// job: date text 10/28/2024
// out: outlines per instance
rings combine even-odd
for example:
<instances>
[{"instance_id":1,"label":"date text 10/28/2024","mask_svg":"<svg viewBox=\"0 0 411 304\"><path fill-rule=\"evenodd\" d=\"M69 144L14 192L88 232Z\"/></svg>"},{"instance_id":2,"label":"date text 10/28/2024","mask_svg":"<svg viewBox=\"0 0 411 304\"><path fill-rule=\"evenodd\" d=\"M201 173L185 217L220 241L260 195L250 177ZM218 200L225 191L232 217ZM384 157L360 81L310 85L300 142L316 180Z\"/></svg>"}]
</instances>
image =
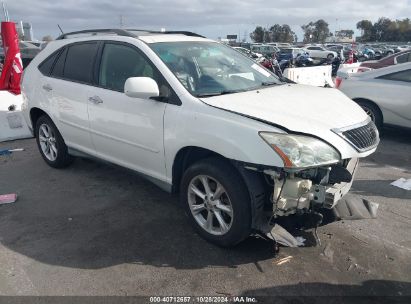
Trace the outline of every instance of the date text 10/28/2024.
<instances>
[{"instance_id":1,"label":"date text 10/28/2024","mask_svg":"<svg viewBox=\"0 0 411 304\"><path fill-rule=\"evenodd\" d=\"M253 297L237 296L193 296L195 297L187 296L155 296L150 298L150 303L258 303L257 299Z\"/></svg>"}]
</instances>

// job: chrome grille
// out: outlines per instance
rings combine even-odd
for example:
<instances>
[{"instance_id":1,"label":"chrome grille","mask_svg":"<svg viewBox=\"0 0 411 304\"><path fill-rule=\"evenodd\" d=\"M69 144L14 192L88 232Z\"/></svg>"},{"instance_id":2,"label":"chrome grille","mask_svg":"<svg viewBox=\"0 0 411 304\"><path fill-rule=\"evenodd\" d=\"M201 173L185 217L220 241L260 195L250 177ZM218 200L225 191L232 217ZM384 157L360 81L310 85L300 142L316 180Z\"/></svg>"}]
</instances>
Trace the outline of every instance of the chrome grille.
<instances>
[{"instance_id":1,"label":"chrome grille","mask_svg":"<svg viewBox=\"0 0 411 304\"><path fill-rule=\"evenodd\" d=\"M338 130L332 130L341 136L360 152L363 152L371 149L377 146L379 141L379 134L377 129L375 125L372 121L370 121L363 126L355 127L350 129Z\"/></svg>"}]
</instances>

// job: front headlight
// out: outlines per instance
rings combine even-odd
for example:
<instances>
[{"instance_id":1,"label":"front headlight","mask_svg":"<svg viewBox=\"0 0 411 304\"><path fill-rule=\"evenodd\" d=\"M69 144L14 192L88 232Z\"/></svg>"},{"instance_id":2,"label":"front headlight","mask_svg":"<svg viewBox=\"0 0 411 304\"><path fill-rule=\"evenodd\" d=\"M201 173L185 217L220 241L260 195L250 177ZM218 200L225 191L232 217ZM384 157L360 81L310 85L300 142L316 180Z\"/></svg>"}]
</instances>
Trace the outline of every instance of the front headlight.
<instances>
[{"instance_id":1,"label":"front headlight","mask_svg":"<svg viewBox=\"0 0 411 304\"><path fill-rule=\"evenodd\" d=\"M273 149L282 159L286 168L302 168L318 166L340 162L340 155L334 148L320 140L307 136L265 132L259 132L259 134Z\"/></svg>"}]
</instances>

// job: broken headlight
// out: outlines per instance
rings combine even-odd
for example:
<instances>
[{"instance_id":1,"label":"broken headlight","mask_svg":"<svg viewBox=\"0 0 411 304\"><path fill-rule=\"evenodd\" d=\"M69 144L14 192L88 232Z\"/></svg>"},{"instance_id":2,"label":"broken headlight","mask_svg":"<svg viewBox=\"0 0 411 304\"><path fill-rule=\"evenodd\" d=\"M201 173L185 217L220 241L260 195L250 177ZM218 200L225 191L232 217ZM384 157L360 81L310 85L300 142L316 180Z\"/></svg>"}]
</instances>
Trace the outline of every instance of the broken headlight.
<instances>
[{"instance_id":1,"label":"broken headlight","mask_svg":"<svg viewBox=\"0 0 411 304\"><path fill-rule=\"evenodd\" d=\"M282 159L286 168L304 168L324 165L336 163L340 161L340 155L334 148L322 141L308 136L284 134L267 132L259 132L259 134L273 149Z\"/></svg>"}]
</instances>

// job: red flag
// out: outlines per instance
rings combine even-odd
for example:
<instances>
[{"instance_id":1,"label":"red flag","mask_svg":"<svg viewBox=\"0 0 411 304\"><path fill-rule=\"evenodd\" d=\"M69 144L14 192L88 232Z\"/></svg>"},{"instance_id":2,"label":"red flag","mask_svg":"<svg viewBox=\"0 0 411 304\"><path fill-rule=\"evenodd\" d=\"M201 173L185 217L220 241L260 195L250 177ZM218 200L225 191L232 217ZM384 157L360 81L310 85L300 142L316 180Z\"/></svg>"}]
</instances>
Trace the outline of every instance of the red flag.
<instances>
[{"instance_id":1,"label":"red flag","mask_svg":"<svg viewBox=\"0 0 411 304\"><path fill-rule=\"evenodd\" d=\"M20 81L23 70L23 66L21 58L19 47L19 41L17 32L15 26L14 22L1 22L1 35L3 43L3 47L5 56L2 72L0 78L0 90L7 90L15 94L21 94L20 85Z\"/></svg>"}]
</instances>

